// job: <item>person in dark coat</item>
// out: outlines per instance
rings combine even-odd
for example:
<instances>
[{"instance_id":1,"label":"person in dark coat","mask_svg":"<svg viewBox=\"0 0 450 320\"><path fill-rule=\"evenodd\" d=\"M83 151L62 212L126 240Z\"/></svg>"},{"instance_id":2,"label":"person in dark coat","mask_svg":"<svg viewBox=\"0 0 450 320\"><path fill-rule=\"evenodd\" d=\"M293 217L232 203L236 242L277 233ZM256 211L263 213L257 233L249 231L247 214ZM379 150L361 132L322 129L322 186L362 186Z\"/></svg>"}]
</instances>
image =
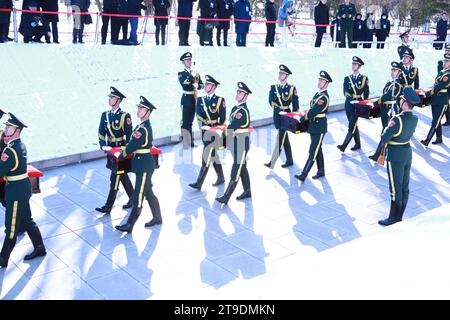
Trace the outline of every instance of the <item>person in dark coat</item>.
<instances>
[{"instance_id":1,"label":"person in dark coat","mask_svg":"<svg viewBox=\"0 0 450 320\"><path fill-rule=\"evenodd\" d=\"M334 26L331 26L330 29L331 37L334 42L336 42L336 47L339 47L340 43L340 35L341 31L340 22L340 17L338 16L330 23ZM336 39L334 39L335 29L334 25L335 25L337 29L336 32Z\"/></svg>"},{"instance_id":2,"label":"person in dark coat","mask_svg":"<svg viewBox=\"0 0 450 320\"><path fill-rule=\"evenodd\" d=\"M369 12L367 15L366 19L364 20L364 24L366 28L365 41L368 42L363 45L364 48L371 48L375 31L375 23L373 17L373 13Z\"/></svg>"},{"instance_id":3,"label":"person in dark coat","mask_svg":"<svg viewBox=\"0 0 450 320\"><path fill-rule=\"evenodd\" d=\"M251 20L251 13L250 4L248 0L239 0L235 3L234 12L234 18L237 19ZM250 22L242 21L235 21L235 29L237 36L236 42L236 46L241 46L246 47L246 41L247 33L249 32L249 28Z\"/></svg>"},{"instance_id":4,"label":"person in dark coat","mask_svg":"<svg viewBox=\"0 0 450 320\"><path fill-rule=\"evenodd\" d=\"M179 46L189 46L189 40L188 42L191 19L180 19L176 21L178 21L179 31L178 35L179 37ZM178 0L178 5L177 16L179 17L192 18L193 4L196 0Z\"/></svg>"},{"instance_id":5,"label":"person in dark coat","mask_svg":"<svg viewBox=\"0 0 450 320\"><path fill-rule=\"evenodd\" d=\"M329 8L326 4L328 0L320 0L318 4L315 6L314 11L314 16L315 24L319 25L322 24L329 24ZM320 47L321 45L323 36L326 31L327 27L325 26L317 26L316 29L317 37L316 35L315 47Z\"/></svg>"},{"instance_id":6,"label":"person in dark coat","mask_svg":"<svg viewBox=\"0 0 450 320\"><path fill-rule=\"evenodd\" d=\"M83 42L83 38L84 26L88 15L84 15L74 14L73 41L72 41L74 44L79 43L85 43ZM72 12L88 12L88 11L90 4L90 0L71 0Z\"/></svg>"},{"instance_id":7,"label":"person in dark coat","mask_svg":"<svg viewBox=\"0 0 450 320\"><path fill-rule=\"evenodd\" d=\"M49 26L51 26L52 35L53 39L53 43L59 43L58 38L58 25L59 19L58 14L43 14L44 18L49 22ZM58 2L58 0L39 0L38 3L42 11L57 12L59 11Z\"/></svg>"},{"instance_id":8,"label":"person in dark coat","mask_svg":"<svg viewBox=\"0 0 450 320\"><path fill-rule=\"evenodd\" d=\"M118 39L119 29L119 25L117 21L117 17L106 16L102 15L102 26L101 31L102 45L106 44L109 23L111 20L111 43L115 43ZM118 14L118 0L103 0L102 13L109 14Z\"/></svg>"},{"instance_id":9,"label":"person in dark coat","mask_svg":"<svg viewBox=\"0 0 450 320\"><path fill-rule=\"evenodd\" d=\"M141 16L141 10L145 10L148 8L142 4L143 0L119 0L119 8L118 10L119 14ZM126 18L130 23L131 28L130 32L130 36L128 40L120 43L120 44L131 45L138 45L137 36L137 31L138 27L139 19L138 17L129 17L131 18Z\"/></svg>"},{"instance_id":10,"label":"person in dark coat","mask_svg":"<svg viewBox=\"0 0 450 320\"><path fill-rule=\"evenodd\" d=\"M390 29L391 26L386 13L383 13L381 17L381 18L377 24L376 36L377 38L377 49L384 49L386 38L389 37Z\"/></svg>"},{"instance_id":11,"label":"person in dark coat","mask_svg":"<svg viewBox=\"0 0 450 320\"><path fill-rule=\"evenodd\" d=\"M24 37L24 42L27 43L31 41L36 42L42 42L41 39L44 34L48 43L49 42L50 34L50 29L48 23L41 13L34 13L24 12L22 15L20 24L19 31ZM36 11L38 8L36 1L29 1L28 3L29 7L26 9Z\"/></svg>"},{"instance_id":12,"label":"person in dark coat","mask_svg":"<svg viewBox=\"0 0 450 320\"><path fill-rule=\"evenodd\" d=\"M274 0L266 0L265 7L265 17L267 21L276 21L277 19L277 14L274 3ZM267 34L266 35L265 46L267 47L269 46L274 47L276 23L266 23Z\"/></svg>"},{"instance_id":13,"label":"person in dark coat","mask_svg":"<svg viewBox=\"0 0 450 320\"><path fill-rule=\"evenodd\" d=\"M442 43L437 43L435 47L438 50L442 50L443 46L443 42L447 41L446 40L448 27L448 18L446 13L443 13L441 18L437 23L436 31L437 37L437 42L441 42Z\"/></svg>"},{"instance_id":14,"label":"person in dark coat","mask_svg":"<svg viewBox=\"0 0 450 320\"><path fill-rule=\"evenodd\" d=\"M11 18L11 11L9 12L0 12L0 43L7 42L8 42L8 38L10 22ZM1 0L0 3L0 9L8 9L12 10L13 6L13 4L12 0Z\"/></svg>"},{"instance_id":15,"label":"person in dark coat","mask_svg":"<svg viewBox=\"0 0 450 320\"><path fill-rule=\"evenodd\" d=\"M219 19L229 19L233 15L234 5L234 0L217 0L217 15ZM223 45L228 47L228 31L230 28L230 21L219 21L217 28L217 32L216 37L218 46L221 46L221 34L223 30Z\"/></svg>"},{"instance_id":16,"label":"person in dark coat","mask_svg":"<svg viewBox=\"0 0 450 320\"><path fill-rule=\"evenodd\" d=\"M211 47L213 44L212 35L214 26L216 22L209 20L210 21L203 20L199 20L197 26L197 31L200 38L200 46L204 46L206 41ZM217 18L217 9L215 0L199 0L200 12L200 18L210 19Z\"/></svg>"},{"instance_id":17,"label":"person in dark coat","mask_svg":"<svg viewBox=\"0 0 450 320\"><path fill-rule=\"evenodd\" d=\"M365 41L366 36L365 33L366 29L364 25L365 23L362 19L362 14L358 13L354 22L353 23L353 48L356 48L361 45L360 41Z\"/></svg>"},{"instance_id":18,"label":"person in dark coat","mask_svg":"<svg viewBox=\"0 0 450 320\"><path fill-rule=\"evenodd\" d=\"M155 35L156 45L160 45L160 33L161 35L161 41L162 45L166 45L166 27L168 23L168 18L154 18L154 24L156 28ZM168 17L168 10L171 5L169 0L153 0L154 11L154 15L158 17Z\"/></svg>"}]
</instances>

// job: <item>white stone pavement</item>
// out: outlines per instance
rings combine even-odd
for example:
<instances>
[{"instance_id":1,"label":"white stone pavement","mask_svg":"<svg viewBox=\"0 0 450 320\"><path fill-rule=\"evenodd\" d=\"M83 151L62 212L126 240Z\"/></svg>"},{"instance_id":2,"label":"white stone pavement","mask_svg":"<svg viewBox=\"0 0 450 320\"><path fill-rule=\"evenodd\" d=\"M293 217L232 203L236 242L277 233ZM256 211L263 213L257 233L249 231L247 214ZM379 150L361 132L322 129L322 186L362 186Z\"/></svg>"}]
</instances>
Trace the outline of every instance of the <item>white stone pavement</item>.
<instances>
[{"instance_id":1,"label":"white stone pavement","mask_svg":"<svg viewBox=\"0 0 450 320\"><path fill-rule=\"evenodd\" d=\"M211 187L216 175L211 169L202 192L193 191L187 184L195 181L200 162L201 148L195 148L193 154L194 164L182 163L191 157L190 151L182 156L180 145L164 147L161 167L153 176L154 190L160 201L164 222L162 226L151 229L144 228L144 223L150 219L150 211L146 204L132 234L124 235L114 229L129 213L120 207L128 200L122 192L110 216L98 214L94 208L105 203L109 182L109 173L103 160L79 164L46 171L40 194L33 195L31 203L34 217L41 229L48 252L46 257L23 263L23 256L32 249L28 236L21 236L12 254L8 268L0 271L0 298L5 299L144 299L301 298L363 298L426 297L449 298L448 247L450 231L450 184L449 148L444 144L426 149L418 142L426 136L431 118L430 108L415 110L421 117L412 143L414 154L411 176L411 195L404 222L382 230L376 222L388 214L389 192L385 168L372 163L367 157L377 146L381 125L379 120L360 120L362 151L341 154L335 146L344 139L347 121L343 112L329 114L329 132L325 139L326 178L316 181L309 178L302 185L293 177L305 164L309 142L308 134L290 135L296 165L288 170L280 167L281 159L272 171L263 166L270 156L272 147L267 138L276 136L271 126L255 130L249 161L253 198L240 202L234 199L242 190L240 184L228 206L221 208L213 199L226 188ZM230 154L221 152L227 178L230 170ZM450 129L444 127L444 142L449 145Z\"/></svg>"}]
</instances>

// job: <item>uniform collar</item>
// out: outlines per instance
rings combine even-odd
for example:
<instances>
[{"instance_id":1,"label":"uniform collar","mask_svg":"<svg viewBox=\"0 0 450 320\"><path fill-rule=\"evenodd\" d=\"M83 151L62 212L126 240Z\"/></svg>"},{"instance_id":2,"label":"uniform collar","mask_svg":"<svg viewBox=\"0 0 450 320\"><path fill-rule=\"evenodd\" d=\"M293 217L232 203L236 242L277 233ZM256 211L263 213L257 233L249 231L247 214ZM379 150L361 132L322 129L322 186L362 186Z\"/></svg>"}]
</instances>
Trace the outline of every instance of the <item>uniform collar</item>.
<instances>
[{"instance_id":1,"label":"uniform collar","mask_svg":"<svg viewBox=\"0 0 450 320\"><path fill-rule=\"evenodd\" d=\"M246 105L246 102L244 102L242 103L237 105L236 107L238 108L242 107Z\"/></svg>"},{"instance_id":2,"label":"uniform collar","mask_svg":"<svg viewBox=\"0 0 450 320\"><path fill-rule=\"evenodd\" d=\"M20 141L20 137L13 139L8 141L8 145L6 146L11 146L13 142L18 141Z\"/></svg>"},{"instance_id":3,"label":"uniform collar","mask_svg":"<svg viewBox=\"0 0 450 320\"><path fill-rule=\"evenodd\" d=\"M115 110L113 111L112 109L111 111L114 115L118 114L120 111L121 110L120 107Z\"/></svg>"},{"instance_id":4,"label":"uniform collar","mask_svg":"<svg viewBox=\"0 0 450 320\"><path fill-rule=\"evenodd\" d=\"M320 90L316 93L318 94L321 94L327 91L327 89L323 89L325 90Z\"/></svg>"},{"instance_id":5,"label":"uniform collar","mask_svg":"<svg viewBox=\"0 0 450 320\"><path fill-rule=\"evenodd\" d=\"M189 73L193 73L191 72L193 71L186 68L184 70Z\"/></svg>"}]
</instances>

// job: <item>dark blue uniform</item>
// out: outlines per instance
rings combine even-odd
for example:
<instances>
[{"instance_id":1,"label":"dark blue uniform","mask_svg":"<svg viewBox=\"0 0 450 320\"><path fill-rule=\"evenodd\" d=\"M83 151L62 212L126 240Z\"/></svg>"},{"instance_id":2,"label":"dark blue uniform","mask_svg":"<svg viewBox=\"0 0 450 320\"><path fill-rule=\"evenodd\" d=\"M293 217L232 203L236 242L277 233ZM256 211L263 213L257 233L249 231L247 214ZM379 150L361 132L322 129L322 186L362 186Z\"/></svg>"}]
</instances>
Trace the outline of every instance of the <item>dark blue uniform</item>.
<instances>
[{"instance_id":1,"label":"dark blue uniform","mask_svg":"<svg viewBox=\"0 0 450 320\"><path fill-rule=\"evenodd\" d=\"M356 15L356 6L352 3L347 4L349 5L344 4L340 4L338 8L338 12L337 14L340 18L341 33L340 38L341 36L341 48L345 48L345 38L347 34L348 42L348 48L352 48L353 34L353 21Z\"/></svg>"},{"instance_id":2,"label":"dark blue uniform","mask_svg":"<svg viewBox=\"0 0 450 320\"><path fill-rule=\"evenodd\" d=\"M251 20L251 9L250 4L248 0L239 0L235 3L234 10L234 18L236 19ZM236 46L246 46L246 41L247 33L249 32L249 28L250 22L242 21L235 21L235 31L237 35L236 42Z\"/></svg>"},{"instance_id":3,"label":"dark blue uniform","mask_svg":"<svg viewBox=\"0 0 450 320\"><path fill-rule=\"evenodd\" d=\"M399 80L405 88L405 86L410 86L414 88L415 89L419 89L419 71L417 67L408 66L403 66L402 72Z\"/></svg>"},{"instance_id":4,"label":"dark blue uniform","mask_svg":"<svg viewBox=\"0 0 450 320\"><path fill-rule=\"evenodd\" d=\"M413 50L409 47L410 46L402 43L402 45L400 45L397 49L397 51L399 55L400 60L404 59L403 58L403 55L406 51L411 50Z\"/></svg>"}]
</instances>

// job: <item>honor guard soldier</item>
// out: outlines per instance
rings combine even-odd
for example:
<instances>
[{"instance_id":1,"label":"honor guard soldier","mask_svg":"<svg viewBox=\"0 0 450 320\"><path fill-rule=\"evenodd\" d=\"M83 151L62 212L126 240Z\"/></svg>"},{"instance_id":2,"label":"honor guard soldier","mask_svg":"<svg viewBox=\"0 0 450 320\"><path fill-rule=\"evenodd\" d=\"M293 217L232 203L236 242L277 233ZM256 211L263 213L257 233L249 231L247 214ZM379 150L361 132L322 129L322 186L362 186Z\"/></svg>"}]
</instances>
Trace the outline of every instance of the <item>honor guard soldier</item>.
<instances>
[{"instance_id":1,"label":"honor guard soldier","mask_svg":"<svg viewBox=\"0 0 450 320\"><path fill-rule=\"evenodd\" d=\"M341 152L344 152L353 137L356 144L351 148L352 152L361 148L359 131L358 129L357 122L358 118L355 114L355 109L351 102L351 101L368 99L369 95L369 82L368 77L360 74L359 71L364 62L359 57L355 56L352 59L352 68L353 74L345 77L343 87L345 99L345 110L347 118L349 122L347 134L343 143L337 146Z\"/></svg>"},{"instance_id":2,"label":"honor guard soldier","mask_svg":"<svg viewBox=\"0 0 450 320\"><path fill-rule=\"evenodd\" d=\"M339 4L337 16L340 17L341 25L341 32L340 36L341 42L340 47L345 49L345 37L347 34L348 44L348 48L353 48L353 21L356 15L356 8L354 4L349 2L351 0L345 0L343 4Z\"/></svg>"},{"instance_id":3,"label":"honor guard soldier","mask_svg":"<svg viewBox=\"0 0 450 320\"><path fill-rule=\"evenodd\" d=\"M29 236L34 247L33 252L25 256L24 260L29 260L41 256L45 256L46 252L41 234L31 215L31 211L29 201L32 195L31 184L27 172L27 153L25 145L22 143L20 135L23 129L28 127L15 116L10 113L10 119L6 122L6 126L4 136L8 139L8 143L1 155L0 168L0 176L4 178L7 182L5 188L5 200L6 204L5 219L5 228L6 236L0 254L0 267L6 268L11 253L16 243L17 234L19 230L25 230Z\"/></svg>"},{"instance_id":4,"label":"honor guard soldier","mask_svg":"<svg viewBox=\"0 0 450 320\"><path fill-rule=\"evenodd\" d=\"M273 110L273 119L275 127L278 131L277 143L270 162L264 165L270 168L273 168L281 152L281 149L284 148L286 157L286 162L281 166L285 168L293 165L293 160L291 146L289 141L288 132L280 128L281 120L280 112L292 112L290 107L292 104L292 111L295 112L299 110L299 105L297 91L294 86L287 83L288 78L292 73L290 69L282 63L279 67L279 74L278 78L281 84L271 86L269 94L269 103Z\"/></svg>"},{"instance_id":5,"label":"honor guard soldier","mask_svg":"<svg viewBox=\"0 0 450 320\"><path fill-rule=\"evenodd\" d=\"M399 76L402 70L402 65L398 62L391 62L391 80L387 82L383 90L383 94L378 100L375 104L375 106L380 107L380 114L382 125L382 133L388 124L390 119L401 112L400 108L397 103L403 89L401 84L399 82ZM369 156L369 158L376 162L381 154L384 144L385 143L380 142L373 156Z\"/></svg>"},{"instance_id":6,"label":"honor guard soldier","mask_svg":"<svg viewBox=\"0 0 450 320\"><path fill-rule=\"evenodd\" d=\"M446 110L449 106L449 98L448 91L450 84L450 54L448 53L444 55L443 68L436 78L435 83L432 90L427 93L427 97L431 97L432 117L432 122L430 130L425 140L423 140L420 142L426 146L428 146L435 133L436 133L436 139L432 144L438 144L442 143L442 129L441 120Z\"/></svg>"},{"instance_id":7,"label":"honor guard soldier","mask_svg":"<svg viewBox=\"0 0 450 320\"><path fill-rule=\"evenodd\" d=\"M185 69L178 73L178 79L182 87L183 93L181 99L182 116L181 127L181 134L185 149L189 146L195 147L192 131L192 125L196 111L195 105L196 101L197 90L201 90L204 86L200 76L197 72L192 72L192 55L190 52L186 52L180 57L180 61L184 64Z\"/></svg>"},{"instance_id":8,"label":"honor guard soldier","mask_svg":"<svg viewBox=\"0 0 450 320\"><path fill-rule=\"evenodd\" d=\"M420 103L420 98L411 87L406 87L399 104L403 112L392 118L381 137L381 142L387 145L386 150L387 169L389 180L389 185L391 196L391 203L389 217L378 222L381 225L385 226L393 224L402 220L403 214L407 205L409 194L409 182L412 159L412 150L410 144L410 140L414 133L418 122L418 117L412 113L413 106Z\"/></svg>"},{"instance_id":9,"label":"honor guard soldier","mask_svg":"<svg viewBox=\"0 0 450 320\"><path fill-rule=\"evenodd\" d=\"M215 199L222 204L227 204L238 183L240 177L241 178L244 192L235 199L240 200L251 197L250 179L246 163L246 157L250 148L250 135L249 131L250 123L250 114L246 103L248 96L252 92L244 82L238 82L237 86L236 101L238 104L232 108L230 116L230 123L227 128L227 134L232 136L231 150L233 154L233 164L231 172L231 178L224 195Z\"/></svg>"},{"instance_id":10,"label":"honor guard soldier","mask_svg":"<svg viewBox=\"0 0 450 320\"><path fill-rule=\"evenodd\" d=\"M415 58L414 54L410 48L406 48L404 51L402 61L403 68L402 69L401 79L400 80L404 88L406 86L410 86L415 89L419 89L419 71L417 67L412 67L412 62Z\"/></svg>"},{"instance_id":11,"label":"honor guard soldier","mask_svg":"<svg viewBox=\"0 0 450 320\"><path fill-rule=\"evenodd\" d=\"M211 161L215 170L217 175L217 179L213 186L217 186L223 184L225 181L221 163L216 151L217 147L217 143L214 143L216 138L209 134L203 127L209 127L221 125L224 125L226 118L226 109L225 98L215 95L215 90L220 83L211 76L206 74L205 88L206 96L200 97L197 100L196 110L197 118L200 122L202 127L202 138L204 146L202 158L202 165L196 182L188 185L193 188L200 190L206 177Z\"/></svg>"},{"instance_id":12,"label":"honor guard soldier","mask_svg":"<svg viewBox=\"0 0 450 320\"><path fill-rule=\"evenodd\" d=\"M319 90L314 96L310 102L310 108L306 114L300 118L300 122L309 120L308 131L311 138L311 142L309 152L309 157L301 174L294 176L298 179L303 182L317 159L317 163L318 171L316 175L311 178L316 179L325 176L324 159L322 148L323 139L327 131L327 119L326 114L328 111L329 103L330 99L327 90L328 86L332 81L332 79L326 71L320 71L317 86Z\"/></svg>"},{"instance_id":13,"label":"honor guard soldier","mask_svg":"<svg viewBox=\"0 0 450 320\"><path fill-rule=\"evenodd\" d=\"M450 124L450 106L449 104L445 113L446 118L446 122L442 125L445 126L449 126ZM444 62L444 60L440 60L438 63L438 74L442 71ZM445 46L445 53L450 54L450 43L446 43ZM450 99L450 86L447 91Z\"/></svg>"},{"instance_id":14,"label":"honor guard soldier","mask_svg":"<svg viewBox=\"0 0 450 320\"><path fill-rule=\"evenodd\" d=\"M128 155L132 155L131 164L132 169L136 176L136 187L133 196L133 209L125 224L114 227L119 231L131 233L133 228L141 213L144 199L146 199L152 212L153 218L150 222L146 223L145 227L162 224L162 220L159 202L153 191L151 178L155 168L154 159L150 153L153 141L152 129L149 118L153 110L156 109L145 97L141 96L138 106L137 116L143 122L134 129L131 140L127 144L124 150L119 156L119 160L124 160Z\"/></svg>"},{"instance_id":15,"label":"honor guard soldier","mask_svg":"<svg viewBox=\"0 0 450 320\"><path fill-rule=\"evenodd\" d=\"M401 59L402 61L404 52L408 49L412 50L409 46L408 41L409 43L409 31L406 31L399 36L401 40L402 44L397 48L397 51L399 55L400 61Z\"/></svg>"},{"instance_id":16,"label":"honor guard soldier","mask_svg":"<svg viewBox=\"0 0 450 320\"><path fill-rule=\"evenodd\" d=\"M103 112L101 118L98 131L99 144L102 149L113 147L121 147L126 145L130 140L132 132L132 122L130 114L122 110L120 107L121 102L127 97L114 87L110 87L109 101L108 103L112 110ZM110 177L110 188L106 204L102 207L96 208L97 211L104 213L110 213L114 204L119 188L119 182L121 182L124 187L129 199L128 203L123 206L124 210L130 208L132 204L133 186L127 173L119 173L112 171Z\"/></svg>"}]
</instances>

